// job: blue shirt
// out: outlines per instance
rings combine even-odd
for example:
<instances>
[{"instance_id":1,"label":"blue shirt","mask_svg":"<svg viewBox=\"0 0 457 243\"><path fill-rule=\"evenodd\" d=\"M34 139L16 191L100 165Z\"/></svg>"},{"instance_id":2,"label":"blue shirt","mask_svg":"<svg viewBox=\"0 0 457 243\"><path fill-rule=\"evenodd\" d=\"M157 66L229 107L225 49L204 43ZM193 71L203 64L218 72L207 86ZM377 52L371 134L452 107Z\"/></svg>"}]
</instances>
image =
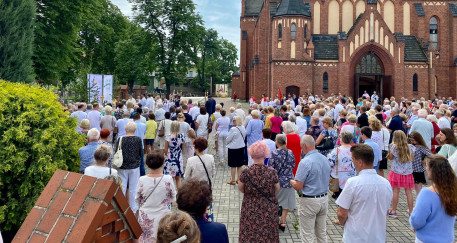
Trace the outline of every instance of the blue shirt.
<instances>
[{"instance_id":1,"label":"blue shirt","mask_svg":"<svg viewBox=\"0 0 457 243\"><path fill-rule=\"evenodd\" d=\"M392 132L391 133L389 143L391 143L393 137L394 131L399 130L403 131L403 123L401 117L398 115L392 118L390 123L388 127Z\"/></svg>"},{"instance_id":2,"label":"blue shirt","mask_svg":"<svg viewBox=\"0 0 457 243\"><path fill-rule=\"evenodd\" d=\"M247 145L248 147L254 143L258 141L262 140L262 130L264 126L264 125L263 121L257 119L254 119L250 120L246 129L247 141Z\"/></svg>"},{"instance_id":3,"label":"blue shirt","mask_svg":"<svg viewBox=\"0 0 457 243\"><path fill-rule=\"evenodd\" d=\"M301 191L302 194L310 196L316 196L321 195L327 193L329 189L329 185L330 173L331 170L328 159L317 151L318 150L314 150L307 153L303 159L299 163L295 177L295 180L305 183Z\"/></svg>"},{"instance_id":4,"label":"blue shirt","mask_svg":"<svg viewBox=\"0 0 457 243\"><path fill-rule=\"evenodd\" d=\"M86 167L87 167L93 164L94 154L99 144L97 143L99 142L92 142L79 149L80 161L81 161L80 166L80 172L83 173Z\"/></svg>"},{"instance_id":5,"label":"blue shirt","mask_svg":"<svg viewBox=\"0 0 457 243\"><path fill-rule=\"evenodd\" d=\"M424 187L419 194L416 200L416 204L409 219L410 224L416 231L416 236L420 241L430 243L454 242L454 228L456 217L447 215L442 205L438 194Z\"/></svg>"},{"instance_id":6,"label":"blue shirt","mask_svg":"<svg viewBox=\"0 0 457 243\"><path fill-rule=\"evenodd\" d=\"M146 124L142 123L140 120L136 120L138 121L135 121L135 123L137 126L137 127L135 131L134 135L140 137L143 142L145 136L146 130ZM144 143L142 143L143 149L144 147Z\"/></svg>"},{"instance_id":7,"label":"blue shirt","mask_svg":"<svg viewBox=\"0 0 457 243\"><path fill-rule=\"evenodd\" d=\"M224 224L213 222L208 222L206 219L202 218L200 219L195 219L196 222L200 230L201 236L201 243L229 243L228 235L227 230Z\"/></svg>"},{"instance_id":8,"label":"blue shirt","mask_svg":"<svg viewBox=\"0 0 457 243\"><path fill-rule=\"evenodd\" d=\"M368 145L372 148L374 153L374 158L373 165L375 168L382 159L382 151L378 144L376 143L371 139L366 139L368 140L364 140L364 144Z\"/></svg>"}]
</instances>

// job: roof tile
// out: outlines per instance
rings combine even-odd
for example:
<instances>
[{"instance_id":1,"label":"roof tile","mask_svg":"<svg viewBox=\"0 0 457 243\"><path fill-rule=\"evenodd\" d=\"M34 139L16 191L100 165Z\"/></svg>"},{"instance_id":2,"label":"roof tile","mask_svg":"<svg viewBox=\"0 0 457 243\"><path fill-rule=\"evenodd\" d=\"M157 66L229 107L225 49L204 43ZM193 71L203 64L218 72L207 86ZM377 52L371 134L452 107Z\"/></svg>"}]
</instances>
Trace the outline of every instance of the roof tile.
<instances>
[{"instance_id":1,"label":"roof tile","mask_svg":"<svg viewBox=\"0 0 457 243\"><path fill-rule=\"evenodd\" d=\"M243 16L257 16L259 15L261 11L263 6L264 0L246 0L245 3L245 15Z\"/></svg>"},{"instance_id":2,"label":"roof tile","mask_svg":"<svg viewBox=\"0 0 457 243\"><path fill-rule=\"evenodd\" d=\"M314 58L317 60L337 60L339 59L338 54L338 42L337 35L312 35L312 40L314 47Z\"/></svg>"},{"instance_id":3,"label":"roof tile","mask_svg":"<svg viewBox=\"0 0 457 243\"><path fill-rule=\"evenodd\" d=\"M417 15L420 16L425 16L425 13L423 8L422 3L414 3L414 6L416 10Z\"/></svg>"},{"instance_id":4,"label":"roof tile","mask_svg":"<svg viewBox=\"0 0 457 243\"><path fill-rule=\"evenodd\" d=\"M290 15L302 15L306 16L311 17L311 8L309 2L303 2L303 0L282 0L282 1L278 8L275 16Z\"/></svg>"}]
</instances>

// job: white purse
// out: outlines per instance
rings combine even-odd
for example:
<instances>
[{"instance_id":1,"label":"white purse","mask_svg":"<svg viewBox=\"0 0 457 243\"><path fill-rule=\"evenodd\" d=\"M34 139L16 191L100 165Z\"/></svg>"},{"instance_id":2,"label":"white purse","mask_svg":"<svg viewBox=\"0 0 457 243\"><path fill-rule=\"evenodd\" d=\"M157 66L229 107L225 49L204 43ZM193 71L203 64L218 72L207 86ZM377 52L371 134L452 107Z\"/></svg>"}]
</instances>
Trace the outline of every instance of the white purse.
<instances>
[{"instance_id":1,"label":"white purse","mask_svg":"<svg viewBox=\"0 0 457 243\"><path fill-rule=\"evenodd\" d=\"M115 154L114 155L112 161L112 166L117 169L121 167L123 163L122 143L122 136L119 140L119 144Z\"/></svg>"}]
</instances>

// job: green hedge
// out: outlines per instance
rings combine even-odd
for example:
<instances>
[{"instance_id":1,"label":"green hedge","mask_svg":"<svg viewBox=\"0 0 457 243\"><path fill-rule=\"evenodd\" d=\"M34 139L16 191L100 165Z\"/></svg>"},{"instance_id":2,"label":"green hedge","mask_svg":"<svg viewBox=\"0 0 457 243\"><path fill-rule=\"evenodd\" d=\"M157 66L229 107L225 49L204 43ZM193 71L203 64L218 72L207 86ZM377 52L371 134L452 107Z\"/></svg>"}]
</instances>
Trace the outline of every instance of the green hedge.
<instances>
[{"instance_id":1,"label":"green hedge","mask_svg":"<svg viewBox=\"0 0 457 243\"><path fill-rule=\"evenodd\" d=\"M58 101L58 96L51 91L40 87L16 83L9 83L0 79L0 228L3 234L7 232L14 235L31 209L54 172L58 169L74 171L79 171L79 158L78 149L84 145L84 138L75 132L76 120L69 118L69 114L64 112L61 105Z\"/></svg>"}]
</instances>

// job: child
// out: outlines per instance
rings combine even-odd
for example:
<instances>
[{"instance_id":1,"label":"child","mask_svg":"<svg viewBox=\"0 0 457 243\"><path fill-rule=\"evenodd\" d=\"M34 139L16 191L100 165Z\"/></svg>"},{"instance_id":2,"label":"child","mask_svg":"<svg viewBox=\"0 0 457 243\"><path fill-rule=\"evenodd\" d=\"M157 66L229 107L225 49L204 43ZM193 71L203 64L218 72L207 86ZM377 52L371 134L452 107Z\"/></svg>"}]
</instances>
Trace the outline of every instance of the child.
<instances>
[{"instance_id":1,"label":"child","mask_svg":"<svg viewBox=\"0 0 457 243\"><path fill-rule=\"evenodd\" d=\"M413 209L413 205L412 188L414 188L414 182L412 162L414 159L415 146L407 144L407 139L405 133L400 130L396 130L393 135L392 143L389 147L388 159L392 160L392 164L390 174L389 172L388 178L393 190L392 207L388 214L390 217L397 218L397 208L399 196L400 188L404 188L407 199L407 202L409 210L410 215Z\"/></svg>"},{"instance_id":2,"label":"child","mask_svg":"<svg viewBox=\"0 0 457 243\"><path fill-rule=\"evenodd\" d=\"M415 146L415 150L413 164L413 175L415 186L416 195L418 195L422 188L422 184L426 184L425 173L425 169L423 165L423 161L425 157L432 154L430 150L427 146L425 142L420 133L416 132L417 131L412 131L409 136L409 140L411 144Z\"/></svg>"}]
</instances>

